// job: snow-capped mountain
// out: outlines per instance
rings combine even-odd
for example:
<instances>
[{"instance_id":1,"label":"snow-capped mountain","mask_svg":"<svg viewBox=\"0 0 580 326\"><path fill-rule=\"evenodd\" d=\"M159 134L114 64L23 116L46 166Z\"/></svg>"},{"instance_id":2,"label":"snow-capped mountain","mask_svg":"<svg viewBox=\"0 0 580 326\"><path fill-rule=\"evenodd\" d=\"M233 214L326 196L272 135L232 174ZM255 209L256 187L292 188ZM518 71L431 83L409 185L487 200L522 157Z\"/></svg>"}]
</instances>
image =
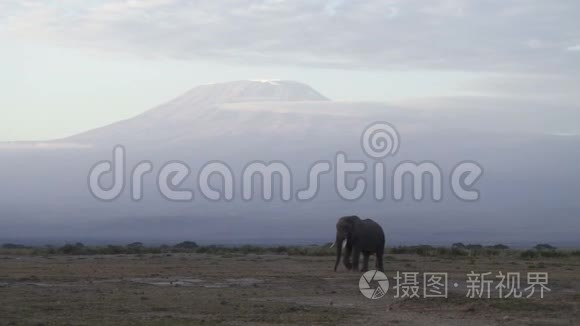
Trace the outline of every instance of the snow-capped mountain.
<instances>
[{"instance_id":1,"label":"snow-capped mountain","mask_svg":"<svg viewBox=\"0 0 580 326\"><path fill-rule=\"evenodd\" d=\"M237 81L197 86L184 94L166 103L149 110L138 116L115 124L94 130L62 140L63 142L88 144L92 145L122 141L128 143L148 141L149 145L154 145L164 141L164 146L169 143L195 139L201 137L216 136L227 130L242 129L247 122L247 118L237 116L226 109L227 105L244 104L256 105L267 103L274 107L281 103L310 102L328 101L328 99L307 85L293 81L283 81L262 80L258 81ZM263 127L271 125L267 122ZM236 124L231 126L228 122Z\"/></svg>"},{"instance_id":2,"label":"snow-capped mountain","mask_svg":"<svg viewBox=\"0 0 580 326\"><path fill-rule=\"evenodd\" d=\"M339 215L354 214L371 217L385 225L387 237L396 243L463 241L523 241L521 229L536 242L572 239L578 226L580 180L577 171L580 143L575 123L580 117L577 112L568 108L554 108L554 120L546 121L534 113L538 104L521 101L472 97L430 100L419 102L382 103L332 101L307 85L291 81L237 81L199 86L172 100L130 119L51 142L30 142L20 146L0 146L0 240L22 237L117 239L134 240L185 238L209 242L269 239L331 239L335 220ZM255 200L247 202L237 198L230 202L207 202L194 187L199 168L208 162L219 160L229 164L237 175L244 166L253 161L283 161L291 167L296 190L305 186L310 165L321 160L333 161L337 152L347 153L349 159L364 161L370 166L377 160L366 155L360 145L364 128L379 120L394 125L400 135L399 152L385 161L389 171L402 161L433 161L441 167L445 194L442 202L377 200L367 197L357 201L344 201L336 195L332 171L323 178L318 196L312 201ZM155 169L144 178L145 192L142 201L130 200L128 185L117 201L103 202L92 197L87 186L87 175L96 162L110 160L114 145L124 145L127 157L125 180L130 181L130 172L138 161L151 161ZM196 199L185 204L168 201L157 191L157 173L166 162L185 161L191 168L191 176L182 186L194 189ZM464 160L477 161L486 171L477 186L482 198L477 202L461 202L449 192L449 170Z\"/></svg>"}]
</instances>

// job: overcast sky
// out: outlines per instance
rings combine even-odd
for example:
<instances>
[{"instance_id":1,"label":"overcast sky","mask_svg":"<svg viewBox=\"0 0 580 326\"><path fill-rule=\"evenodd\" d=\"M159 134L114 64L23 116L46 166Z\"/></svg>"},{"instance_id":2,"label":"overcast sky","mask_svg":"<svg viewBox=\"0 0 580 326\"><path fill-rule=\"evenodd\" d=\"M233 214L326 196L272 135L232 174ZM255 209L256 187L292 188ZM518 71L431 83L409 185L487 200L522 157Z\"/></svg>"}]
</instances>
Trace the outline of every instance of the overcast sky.
<instances>
[{"instance_id":1,"label":"overcast sky","mask_svg":"<svg viewBox=\"0 0 580 326\"><path fill-rule=\"evenodd\" d=\"M491 0L469 1L450 0L334 1L297 0L188 1L182 0L118 1L78 0L0 0L0 113L0 141L21 140L41 140L61 137L130 117L171 98L198 84L241 79L291 79L307 83L330 98L342 100L394 101L407 98L466 95L484 95L496 98L521 97L549 105L553 103L578 109L580 82L580 2L576 0L562 1L530 0Z\"/></svg>"}]
</instances>

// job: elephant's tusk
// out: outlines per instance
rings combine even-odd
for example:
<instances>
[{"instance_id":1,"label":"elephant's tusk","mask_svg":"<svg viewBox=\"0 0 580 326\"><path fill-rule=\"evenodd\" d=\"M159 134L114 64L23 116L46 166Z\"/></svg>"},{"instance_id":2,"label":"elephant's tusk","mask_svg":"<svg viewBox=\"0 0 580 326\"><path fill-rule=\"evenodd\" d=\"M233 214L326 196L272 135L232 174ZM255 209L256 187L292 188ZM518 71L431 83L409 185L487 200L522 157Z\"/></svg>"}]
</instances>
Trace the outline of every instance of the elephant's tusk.
<instances>
[{"instance_id":1,"label":"elephant's tusk","mask_svg":"<svg viewBox=\"0 0 580 326\"><path fill-rule=\"evenodd\" d=\"M345 248L347 244L347 240L343 240L342 245L343 250ZM332 248L336 245L336 242L335 242L329 247Z\"/></svg>"}]
</instances>

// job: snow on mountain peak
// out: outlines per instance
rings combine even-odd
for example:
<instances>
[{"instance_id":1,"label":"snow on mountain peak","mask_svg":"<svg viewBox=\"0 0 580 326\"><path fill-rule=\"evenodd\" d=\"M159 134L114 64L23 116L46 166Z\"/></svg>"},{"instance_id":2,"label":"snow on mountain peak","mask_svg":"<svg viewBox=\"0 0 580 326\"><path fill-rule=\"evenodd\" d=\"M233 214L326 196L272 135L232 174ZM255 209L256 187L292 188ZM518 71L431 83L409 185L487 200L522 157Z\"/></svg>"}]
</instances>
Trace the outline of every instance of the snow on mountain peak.
<instances>
[{"instance_id":1,"label":"snow on mountain peak","mask_svg":"<svg viewBox=\"0 0 580 326\"><path fill-rule=\"evenodd\" d=\"M268 83L274 85L279 85L279 82L282 80L276 79L258 79L254 80L250 80L252 81L264 83Z\"/></svg>"},{"instance_id":2,"label":"snow on mountain peak","mask_svg":"<svg viewBox=\"0 0 580 326\"><path fill-rule=\"evenodd\" d=\"M213 103L250 102L273 101L319 101L328 99L309 86L305 84L293 81L281 80L241 80L236 81L197 86L186 93L176 100L198 101L202 99Z\"/></svg>"}]
</instances>

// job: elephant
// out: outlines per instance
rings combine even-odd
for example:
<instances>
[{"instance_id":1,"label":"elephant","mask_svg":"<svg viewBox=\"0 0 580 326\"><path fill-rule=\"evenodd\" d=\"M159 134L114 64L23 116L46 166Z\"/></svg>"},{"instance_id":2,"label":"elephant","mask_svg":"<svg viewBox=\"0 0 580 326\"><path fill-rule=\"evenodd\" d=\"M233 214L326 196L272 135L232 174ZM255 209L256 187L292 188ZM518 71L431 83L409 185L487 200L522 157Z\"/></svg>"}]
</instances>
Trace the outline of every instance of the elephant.
<instances>
[{"instance_id":1,"label":"elephant","mask_svg":"<svg viewBox=\"0 0 580 326\"><path fill-rule=\"evenodd\" d=\"M335 273L340 262L342 250L345 247L344 259L343 263L348 270L358 271L359 267L359 256L361 252L364 257L362 271L364 272L368 270L368 262L370 254L376 254L376 269L383 272L383 256L385 245L385 237L382 227L377 223L371 219L366 219L362 220L357 216L346 216L340 218L336 225L336 239L333 246L336 246L336 262L334 268ZM352 265L349 259L352 254ZM346 241L343 247L345 239Z\"/></svg>"}]
</instances>

